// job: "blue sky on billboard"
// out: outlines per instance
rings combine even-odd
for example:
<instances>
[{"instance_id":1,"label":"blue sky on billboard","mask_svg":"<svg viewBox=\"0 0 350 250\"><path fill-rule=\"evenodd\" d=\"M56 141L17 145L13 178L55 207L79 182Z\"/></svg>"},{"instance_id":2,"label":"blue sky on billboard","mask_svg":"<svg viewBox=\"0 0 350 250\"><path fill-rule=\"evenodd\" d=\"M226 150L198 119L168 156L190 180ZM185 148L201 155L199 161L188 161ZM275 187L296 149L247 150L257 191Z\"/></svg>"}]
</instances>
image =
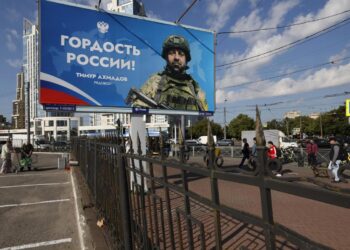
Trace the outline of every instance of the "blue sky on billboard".
<instances>
[{"instance_id":1,"label":"blue sky on billboard","mask_svg":"<svg viewBox=\"0 0 350 250\"><path fill-rule=\"evenodd\" d=\"M265 121L274 118L280 118L286 112L290 110L300 110L304 115L313 112L326 111L343 103L348 96L339 95L332 98L324 98L329 94L342 93L349 90L349 73L350 64L347 58L349 54L350 39L348 35L350 26L347 21L314 38L287 49L268 54L220 68L216 73L216 98L217 108L214 118L219 122L223 123L223 108L226 98L227 114L227 121L241 112L254 116L251 104L267 105L262 111L262 117ZM301 39L349 18L350 0L328 0L312 1L290 0L275 1L257 0L202 0L197 2L181 23L219 32L258 29L269 27L284 26L290 24L316 20L316 21L285 28L254 32L219 35L216 48L217 54L217 65L234 62L269 51ZM0 112L9 117L11 113L11 103L15 95L15 77L20 68L22 57L22 17L35 21L36 11L36 0L14 0L12 1L0 1L1 49L0 71L1 75ZM160 1L148 0L143 0L148 17L174 22L193 0L164 0ZM97 4L98 0L71 0L70 2L92 6ZM102 0L102 9L106 6L108 0ZM241 85L236 87L231 85ZM280 103L275 105L269 104Z\"/></svg>"}]
</instances>

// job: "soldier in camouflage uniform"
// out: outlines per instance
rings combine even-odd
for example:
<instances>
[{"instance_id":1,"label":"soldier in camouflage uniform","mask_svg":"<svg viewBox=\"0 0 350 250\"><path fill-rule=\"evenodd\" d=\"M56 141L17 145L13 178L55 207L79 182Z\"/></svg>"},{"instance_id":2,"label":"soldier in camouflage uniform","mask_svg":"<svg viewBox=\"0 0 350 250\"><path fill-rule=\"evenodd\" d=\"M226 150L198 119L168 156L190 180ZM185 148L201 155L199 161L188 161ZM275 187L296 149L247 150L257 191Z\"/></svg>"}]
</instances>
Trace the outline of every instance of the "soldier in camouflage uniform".
<instances>
[{"instance_id":1,"label":"soldier in camouflage uniform","mask_svg":"<svg viewBox=\"0 0 350 250\"><path fill-rule=\"evenodd\" d=\"M198 84L186 71L188 68L187 64L191 59L190 50L189 45L185 38L177 35L172 35L164 40L162 51L162 57L168 62L163 72L152 75L141 88L140 93L147 97L147 98L139 98L135 95L131 98L132 106L140 107L163 108L180 110L201 111L207 111L208 107L205 96L205 94L200 88ZM148 101L148 97L153 100Z\"/></svg>"}]
</instances>

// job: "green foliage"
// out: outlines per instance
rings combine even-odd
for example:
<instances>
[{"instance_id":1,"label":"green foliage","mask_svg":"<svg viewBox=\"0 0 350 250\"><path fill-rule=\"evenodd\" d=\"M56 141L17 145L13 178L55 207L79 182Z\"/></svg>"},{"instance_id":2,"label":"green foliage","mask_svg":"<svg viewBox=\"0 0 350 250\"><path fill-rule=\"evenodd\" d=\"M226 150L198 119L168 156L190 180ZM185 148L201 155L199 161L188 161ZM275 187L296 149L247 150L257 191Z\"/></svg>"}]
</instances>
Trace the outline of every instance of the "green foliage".
<instances>
[{"instance_id":1,"label":"green foliage","mask_svg":"<svg viewBox=\"0 0 350 250\"><path fill-rule=\"evenodd\" d=\"M345 115L345 106L339 106L338 108L325 113L322 113L320 118L314 119L310 118L307 116L303 116L292 119L286 118L281 121L273 120L267 122L267 129L278 129L282 131L286 134L291 135L293 128L301 128L302 132L310 136L321 136L321 125L322 123L323 136L332 135L350 135L350 130L349 119Z\"/></svg>"},{"instance_id":2,"label":"green foliage","mask_svg":"<svg viewBox=\"0 0 350 250\"><path fill-rule=\"evenodd\" d=\"M283 131L285 128L284 123L283 121L279 121L275 119L272 120L268 122L267 123L267 129L275 129Z\"/></svg>"},{"instance_id":3,"label":"green foliage","mask_svg":"<svg viewBox=\"0 0 350 250\"><path fill-rule=\"evenodd\" d=\"M321 120L322 118L323 131L325 135L350 135L350 131L349 118L345 116L345 106L341 106L336 109L330 111L323 114L322 115Z\"/></svg>"},{"instance_id":4,"label":"green foliage","mask_svg":"<svg viewBox=\"0 0 350 250\"><path fill-rule=\"evenodd\" d=\"M228 133L230 137L239 138L241 137L241 131L246 130L254 130L255 128L255 121L251 118L248 116L244 114L239 114L237 117L231 120L228 126Z\"/></svg>"},{"instance_id":5,"label":"green foliage","mask_svg":"<svg viewBox=\"0 0 350 250\"><path fill-rule=\"evenodd\" d=\"M11 127L11 125L8 121L7 123L6 117L0 114L0 129L10 129Z\"/></svg>"},{"instance_id":6,"label":"green foliage","mask_svg":"<svg viewBox=\"0 0 350 250\"><path fill-rule=\"evenodd\" d=\"M190 128L188 130L189 133L186 134L190 136L191 130L192 132L192 136L193 138L197 138L201 136L207 135L208 119L202 119L196 123ZM218 136L216 137L221 138L223 135L223 131L222 127L218 124L212 121L210 121L212 130L212 134Z\"/></svg>"}]
</instances>

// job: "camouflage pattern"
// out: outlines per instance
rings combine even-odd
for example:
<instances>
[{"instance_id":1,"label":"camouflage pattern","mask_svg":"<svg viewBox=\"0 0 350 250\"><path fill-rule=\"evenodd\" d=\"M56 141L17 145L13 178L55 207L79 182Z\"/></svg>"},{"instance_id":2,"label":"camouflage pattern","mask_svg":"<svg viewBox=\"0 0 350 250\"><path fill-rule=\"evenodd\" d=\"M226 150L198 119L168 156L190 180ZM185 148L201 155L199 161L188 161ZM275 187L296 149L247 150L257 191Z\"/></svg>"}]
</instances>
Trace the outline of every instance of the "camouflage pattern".
<instances>
[{"instance_id":1,"label":"camouflage pattern","mask_svg":"<svg viewBox=\"0 0 350 250\"><path fill-rule=\"evenodd\" d=\"M171 35L164 40L162 51L162 57L168 62L163 72L152 75L141 88L140 92L143 96L132 94L134 93L129 93L127 100L131 102L134 107L164 108L169 109L195 111L208 111L208 105L206 101L205 94L200 88L198 84L190 75L186 73L186 69L188 69L187 63L191 60L190 49L189 43L187 41L184 37L176 35ZM174 67L168 61L168 52L173 49L178 49L185 53L186 64L180 69L174 70Z\"/></svg>"},{"instance_id":2,"label":"camouflage pattern","mask_svg":"<svg viewBox=\"0 0 350 250\"><path fill-rule=\"evenodd\" d=\"M162 54L163 59L167 60L167 55L169 50L172 49L177 48L182 50L185 53L187 64L190 60L191 62L190 47L186 39L181 36L175 35L170 35L163 43L162 50Z\"/></svg>"},{"instance_id":3,"label":"camouflage pattern","mask_svg":"<svg viewBox=\"0 0 350 250\"><path fill-rule=\"evenodd\" d=\"M188 74L183 74L183 77L180 79L172 77L164 71L164 72L152 75L142 87L140 92L156 101L158 104L162 104L172 109L180 110L199 111L208 111L208 105L206 101L205 94L199 87L198 83ZM133 102L133 106L150 107L146 103L138 99Z\"/></svg>"}]
</instances>

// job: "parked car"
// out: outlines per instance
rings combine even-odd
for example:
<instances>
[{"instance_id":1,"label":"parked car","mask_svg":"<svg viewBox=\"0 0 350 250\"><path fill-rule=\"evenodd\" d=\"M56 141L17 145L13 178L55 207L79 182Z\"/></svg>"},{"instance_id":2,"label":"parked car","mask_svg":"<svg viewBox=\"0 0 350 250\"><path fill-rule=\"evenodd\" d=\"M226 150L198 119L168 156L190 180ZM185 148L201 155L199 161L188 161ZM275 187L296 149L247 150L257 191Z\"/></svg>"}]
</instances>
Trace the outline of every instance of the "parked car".
<instances>
[{"instance_id":1,"label":"parked car","mask_svg":"<svg viewBox=\"0 0 350 250\"><path fill-rule=\"evenodd\" d=\"M55 141L53 144L53 146L54 150L59 151L64 151L68 149L69 147L68 143L64 141Z\"/></svg>"},{"instance_id":2,"label":"parked car","mask_svg":"<svg viewBox=\"0 0 350 250\"><path fill-rule=\"evenodd\" d=\"M330 148L331 146L328 140L324 139L316 139L314 140L316 144L317 144L319 148Z\"/></svg>"},{"instance_id":3,"label":"parked car","mask_svg":"<svg viewBox=\"0 0 350 250\"><path fill-rule=\"evenodd\" d=\"M35 140L35 145L38 150L43 151L48 151L51 147L51 146L50 142L43 140L37 140L36 142Z\"/></svg>"},{"instance_id":4,"label":"parked car","mask_svg":"<svg viewBox=\"0 0 350 250\"><path fill-rule=\"evenodd\" d=\"M302 148L303 147L305 148L307 145L307 141L311 140L312 139L313 139L316 144L317 144L319 148L330 148L330 144L328 140L326 139L320 138L306 138L301 141Z\"/></svg>"},{"instance_id":5,"label":"parked car","mask_svg":"<svg viewBox=\"0 0 350 250\"><path fill-rule=\"evenodd\" d=\"M234 141L230 139L221 139L223 140L219 140L217 143L217 146L234 146Z\"/></svg>"},{"instance_id":6,"label":"parked car","mask_svg":"<svg viewBox=\"0 0 350 250\"><path fill-rule=\"evenodd\" d=\"M191 139L187 140L185 140L185 145L190 146L198 146L199 145L197 140Z\"/></svg>"}]
</instances>

